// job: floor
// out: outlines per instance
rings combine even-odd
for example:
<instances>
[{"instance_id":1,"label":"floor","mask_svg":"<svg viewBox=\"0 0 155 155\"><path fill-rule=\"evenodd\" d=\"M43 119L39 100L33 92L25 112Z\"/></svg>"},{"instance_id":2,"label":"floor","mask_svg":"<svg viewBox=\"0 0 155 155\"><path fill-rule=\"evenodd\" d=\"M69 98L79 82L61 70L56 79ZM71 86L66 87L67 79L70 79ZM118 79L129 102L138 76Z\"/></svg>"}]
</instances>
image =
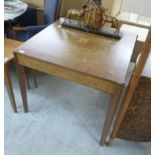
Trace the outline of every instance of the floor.
<instances>
[{"instance_id":1,"label":"floor","mask_svg":"<svg viewBox=\"0 0 155 155\"><path fill-rule=\"evenodd\" d=\"M109 95L87 87L63 80L63 79L58 78L39 73L37 73L37 78L39 86L37 89L31 89L28 91L29 111L28 113L24 114L19 92L19 88L14 69L12 75L13 80L18 112L17 114L13 113L10 104L7 93L5 88L5 155L75 155L150 155L150 143L140 143L130 142L118 139L115 140L111 148L105 147L100 147L99 144L103 123L109 99Z\"/></svg>"}]
</instances>

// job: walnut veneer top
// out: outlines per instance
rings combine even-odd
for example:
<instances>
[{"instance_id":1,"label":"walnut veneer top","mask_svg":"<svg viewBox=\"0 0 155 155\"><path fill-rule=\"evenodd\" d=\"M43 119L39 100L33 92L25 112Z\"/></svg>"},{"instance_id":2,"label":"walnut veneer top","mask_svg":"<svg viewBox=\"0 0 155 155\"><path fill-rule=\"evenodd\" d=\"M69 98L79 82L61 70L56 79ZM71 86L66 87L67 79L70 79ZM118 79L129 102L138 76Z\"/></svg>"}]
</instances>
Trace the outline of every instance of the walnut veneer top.
<instances>
[{"instance_id":1,"label":"walnut veneer top","mask_svg":"<svg viewBox=\"0 0 155 155\"><path fill-rule=\"evenodd\" d=\"M60 21L58 21L51 25L23 44L17 48L15 52L38 59L63 67L64 67L97 77L112 81L121 84L125 83L125 77L132 53L136 40L137 36L135 34L131 34L124 31L124 37L120 40L113 39L106 37L96 35L72 29L66 28L60 26Z\"/></svg>"}]
</instances>

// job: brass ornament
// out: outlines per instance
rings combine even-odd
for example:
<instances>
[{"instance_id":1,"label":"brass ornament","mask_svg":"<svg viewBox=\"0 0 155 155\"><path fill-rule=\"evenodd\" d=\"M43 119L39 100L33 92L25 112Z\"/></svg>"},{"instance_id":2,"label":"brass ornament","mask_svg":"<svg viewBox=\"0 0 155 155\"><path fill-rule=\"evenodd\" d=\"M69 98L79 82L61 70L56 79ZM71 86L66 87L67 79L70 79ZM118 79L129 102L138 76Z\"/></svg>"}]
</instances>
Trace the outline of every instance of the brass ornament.
<instances>
[{"instance_id":1,"label":"brass ornament","mask_svg":"<svg viewBox=\"0 0 155 155\"><path fill-rule=\"evenodd\" d=\"M68 18L70 24L71 22L70 18L71 19L76 19L81 27L84 27L90 30L92 30L101 31L103 27L106 23L110 23L112 28L114 28L117 30L115 31L118 35L119 31L119 22L117 18L107 15L106 14L107 9L102 6L101 0L87 0L82 7L83 8L79 10L77 9L72 9L68 10L65 20L65 22Z\"/></svg>"}]
</instances>

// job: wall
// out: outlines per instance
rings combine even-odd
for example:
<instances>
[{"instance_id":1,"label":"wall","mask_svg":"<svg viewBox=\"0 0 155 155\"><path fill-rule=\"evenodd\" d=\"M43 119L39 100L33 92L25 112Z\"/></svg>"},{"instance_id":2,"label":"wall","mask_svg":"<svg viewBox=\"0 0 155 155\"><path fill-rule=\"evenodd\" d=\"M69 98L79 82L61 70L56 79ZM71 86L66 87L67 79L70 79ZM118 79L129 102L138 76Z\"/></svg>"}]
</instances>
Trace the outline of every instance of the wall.
<instances>
[{"instance_id":1,"label":"wall","mask_svg":"<svg viewBox=\"0 0 155 155\"><path fill-rule=\"evenodd\" d=\"M140 15L150 17L151 15L151 0L123 0L122 11L131 12L136 13Z\"/></svg>"},{"instance_id":2,"label":"wall","mask_svg":"<svg viewBox=\"0 0 155 155\"><path fill-rule=\"evenodd\" d=\"M77 9L81 9L82 5L87 1L85 0L62 0L61 14L60 12L61 16L65 16L67 11L67 10L75 8ZM108 12L108 14L110 14L112 10L112 6L113 0L107 0L109 1L102 0L102 4L105 5L103 6L109 9Z\"/></svg>"},{"instance_id":3,"label":"wall","mask_svg":"<svg viewBox=\"0 0 155 155\"><path fill-rule=\"evenodd\" d=\"M44 0L24 0L24 1L33 5L37 7L43 7L44 4Z\"/></svg>"},{"instance_id":4,"label":"wall","mask_svg":"<svg viewBox=\"0 0 155 155\"><path fill-rule=\"evenodd\" d=\"M113 0L113 7L111 12L112 16L116 16L120 13L122 5L122 1L124 0Z\"/></svg>"},{"instance_id":5,"label":"wall","mask_svg":"<svg viewBox=\"0 0 155 155\"><path fill-rule=\"evenodd\" d=\"M63 0L62 3L62 7L61 14L63 17L66 13L68 9L70 9L75 8L80 9L84 3L85 2L87 1L85 0ZM113 0L102 0L102 5L106 8L108 8L108 10L107 14L111 14L113 5Z\"/></svg>"},{"instance_id":6,"label":"wall","mask_svg":"<svg viewBox=\"0 0 155 155\"><path fill-rule=\"evenodd\" d=\"M68 9L75 8L80 9L83 3L87 1L85 0L62 0L62 6L60 14L61 16L65 16ZM107 13L110 14L111 14L113 5L111 4L113 4L113 0L102 0L102 5L103 3L104 7L109 9ZM35 6L39 7L43 7L44 3L44 0L24 0L27 2Z\"/></svg>"},{"instance_id":7,"label":"wall","mask_svg":"<svg viewBox=\"0 0 155 155\"><path fill-rule=\"evenodd\" d=\"M125 11L137 13L141 15L150 17L151 15L151 0L123 0L122 11ZM67 10L71 8L81 8L82 4L87 0L62 0L62 4L61 15L63 16L65 15ZM110 14L115 15L118 11L120 8L120 4L119 4L121 0L102 0L102 3L104 7L109 9L108 14ZM25 0L25 1L30 3L38 7L43 7L44 1L45 0ZM113 13L112 11L113 9Z\"/></svg>"},{"instance_id":8,"label":"wall","mask_svg":"<svg viewBox=\"0 0 155 155\"><path fill-rule=\"evenodd\" d=\"M62 0L61 11L60 15L63 16L65 16L67 11L68 10L73 8L80 9L83 4L85 1L86 0Z\"/></svg>"}]
</instances>

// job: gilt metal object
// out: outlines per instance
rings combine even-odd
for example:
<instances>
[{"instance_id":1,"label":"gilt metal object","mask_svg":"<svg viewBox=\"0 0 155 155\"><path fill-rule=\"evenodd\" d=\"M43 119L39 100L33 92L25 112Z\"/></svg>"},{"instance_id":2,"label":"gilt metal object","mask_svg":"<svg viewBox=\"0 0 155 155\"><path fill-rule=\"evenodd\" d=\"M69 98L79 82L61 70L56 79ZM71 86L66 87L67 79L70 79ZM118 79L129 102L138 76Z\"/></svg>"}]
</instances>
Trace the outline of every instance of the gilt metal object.
<instances>
[{"instance_id":1,"label":"gilt metal object","mask_svg":"<svg viewBox=\"0 0 155 155\"><path fill-rule=\"evenodd\" d=\"M111 37L119 39L121 38L123 34L119 31L119 23L118 19L112 16L107 15L106 12L109 9L104 8L102 5L101 0L87 0L82 7L83 8L79 10L77 9L72 9L68 10L67 14L65 18L65 22L62 23L62 26L64 26L78 29L80 30L89 32L101 35L105 35ZM106 23L110 23L112 28L108 27L106 29L105 25ZM77 23L76 23L70 20L72 19L77 21Z\"/></svg>"}]
</instances>

